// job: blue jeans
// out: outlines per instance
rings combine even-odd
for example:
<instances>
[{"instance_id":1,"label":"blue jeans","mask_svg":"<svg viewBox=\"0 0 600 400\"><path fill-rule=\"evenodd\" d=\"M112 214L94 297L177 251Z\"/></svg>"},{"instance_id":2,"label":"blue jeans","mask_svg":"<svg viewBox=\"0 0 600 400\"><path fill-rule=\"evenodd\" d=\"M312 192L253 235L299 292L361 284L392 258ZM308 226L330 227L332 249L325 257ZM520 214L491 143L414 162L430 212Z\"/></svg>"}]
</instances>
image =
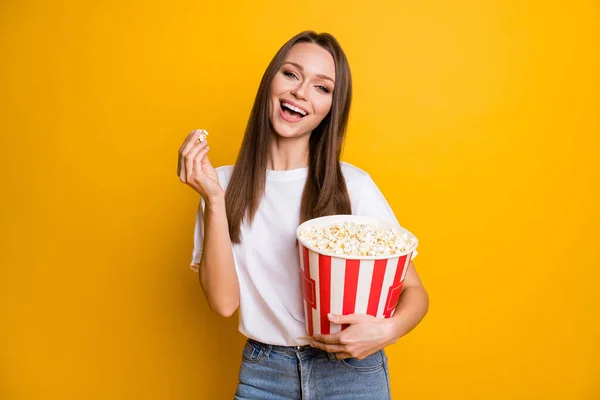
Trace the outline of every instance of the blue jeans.
<instances>
[{"instance_id":1,"label":"blue jeans","mask_svg":"<svg viewBox=\"0 0 600 400\"><path fill-rule=\"evenodd\" d=\"M308 346L287 347L269 345L248 339L243 351L241 367L239 373L239 381L234 399L239 400L279 400L288 399L317 400L361 399L376 400L390 400L388 364L387 359L383 349L362 360L352 358L338 361L333 354Z\"/></svg>"}]
</instances>

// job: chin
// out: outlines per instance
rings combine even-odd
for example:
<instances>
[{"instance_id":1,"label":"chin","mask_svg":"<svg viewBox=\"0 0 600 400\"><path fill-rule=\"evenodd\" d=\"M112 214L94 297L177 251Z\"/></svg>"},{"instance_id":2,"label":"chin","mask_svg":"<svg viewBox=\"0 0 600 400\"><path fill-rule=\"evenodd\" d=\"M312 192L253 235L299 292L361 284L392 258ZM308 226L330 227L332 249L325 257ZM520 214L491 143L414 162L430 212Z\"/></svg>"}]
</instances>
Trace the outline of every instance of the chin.
<instances>
[{"instance_id":1,"label":"chin","mask_svg":"<svg viewBox=\"0 0 600 400\"><path fill-rule=\"evenodd\" d=\"M311 130L307 133L306 134L303 130L302 132L296 130L292 130L286 129L282 130L274 129L277 135L283 138L298 138L302 137L306 135L310 135Z\"/></svg>"},{"instance_id":2,"label":"chin","mask_svg":"<svg viewBox=\"0 0 600 400\"><path fill-rule=\"evenodd\" d=\"M303 129L303 127L297 126L290 126L283 122L278 121L274 124L272 123L271 125L275 133L279 136L283 138L296 138L304 136L307 132L311 133L312 129Z\"/></svg>"},{"instance_id":3,"label":"chin","mask_svg":"<svg viewBox=\"0 0 600 400\"><path fill-rule=\"evenodd\" d=\"M275 126L274 129L275 133L279 136L285 138L292 138L298 136L299 136L296 131L297 130L290 129L286 127L281 127Z\"/></svg>"}]
</instances>

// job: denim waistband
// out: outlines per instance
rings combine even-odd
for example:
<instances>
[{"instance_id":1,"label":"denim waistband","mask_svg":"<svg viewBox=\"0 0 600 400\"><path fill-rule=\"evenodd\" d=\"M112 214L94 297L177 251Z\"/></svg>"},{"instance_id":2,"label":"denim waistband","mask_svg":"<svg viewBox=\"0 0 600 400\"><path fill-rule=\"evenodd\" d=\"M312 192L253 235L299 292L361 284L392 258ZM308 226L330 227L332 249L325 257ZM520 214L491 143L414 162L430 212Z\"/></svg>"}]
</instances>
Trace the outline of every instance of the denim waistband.
<instances>
[{"instance_id":1,"label":"denim waistband","mask_svg":"<svg viewBox=\"0 0 600 400\"><path fill-rule=\"evenodd\" d=\"M247 340L252 344L263 349L268 358L269 353L273 351L287 354L293 356L306 353L313 353L322 352L328 354L330 354L324 351L317 348L311 347L310 345L294 346L284 346L267 344L253 339L248 338Z\"/></svg>"}]
</instances>

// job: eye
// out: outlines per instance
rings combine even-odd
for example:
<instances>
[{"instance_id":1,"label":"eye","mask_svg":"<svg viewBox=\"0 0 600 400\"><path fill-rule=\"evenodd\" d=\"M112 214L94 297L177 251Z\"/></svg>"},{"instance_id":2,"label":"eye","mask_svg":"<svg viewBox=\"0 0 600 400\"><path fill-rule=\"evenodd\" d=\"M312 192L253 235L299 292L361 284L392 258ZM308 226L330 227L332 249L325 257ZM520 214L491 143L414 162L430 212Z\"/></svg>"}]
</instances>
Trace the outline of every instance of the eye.
<instances>
[{"instance_id":1,"label":"eye","mask_svg":"<svg viewBox=\"0 0 600 400\"><path fill-rule=\"evenodd\" d=\"M329 93L329 89L327 87L320 85L316 87L318 88L318 89L324 93Z\"/></svg>"},{"instance_id":2,"label":"eye","mask_svg":"<svg viewBox=\"0 0 600 400\"><path fill-rule=\"evenodd\" d=\"M283 72L284 75L289 77L292 78L297 79L297 76L292 72L287 71Z\"/></svg>"}]
</instances>

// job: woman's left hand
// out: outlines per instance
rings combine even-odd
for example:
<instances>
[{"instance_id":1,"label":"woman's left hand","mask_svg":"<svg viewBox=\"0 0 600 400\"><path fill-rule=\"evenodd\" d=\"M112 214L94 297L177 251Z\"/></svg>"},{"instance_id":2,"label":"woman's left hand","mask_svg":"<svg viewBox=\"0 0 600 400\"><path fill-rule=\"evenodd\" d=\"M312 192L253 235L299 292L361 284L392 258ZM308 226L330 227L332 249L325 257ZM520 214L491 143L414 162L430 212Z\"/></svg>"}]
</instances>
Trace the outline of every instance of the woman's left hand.
<instances>
[{"instance_id":1,"label":"woman's left hand","mask_svg":"<svg viewBox=\"0 0 600 400\"><path fill-rule=\"evenodd\" d=\"M387 346L396 342L398 338L394 335L394 322L390 319L383 319L363 314L337 315L329 314L329 320L335 324L350 324L347 328L338 333L325 335L315 334L311 343L312 346L326 351L330 353L334 353L337 359L354 358L363 359Z\"/></svg>"}]
</instances>

